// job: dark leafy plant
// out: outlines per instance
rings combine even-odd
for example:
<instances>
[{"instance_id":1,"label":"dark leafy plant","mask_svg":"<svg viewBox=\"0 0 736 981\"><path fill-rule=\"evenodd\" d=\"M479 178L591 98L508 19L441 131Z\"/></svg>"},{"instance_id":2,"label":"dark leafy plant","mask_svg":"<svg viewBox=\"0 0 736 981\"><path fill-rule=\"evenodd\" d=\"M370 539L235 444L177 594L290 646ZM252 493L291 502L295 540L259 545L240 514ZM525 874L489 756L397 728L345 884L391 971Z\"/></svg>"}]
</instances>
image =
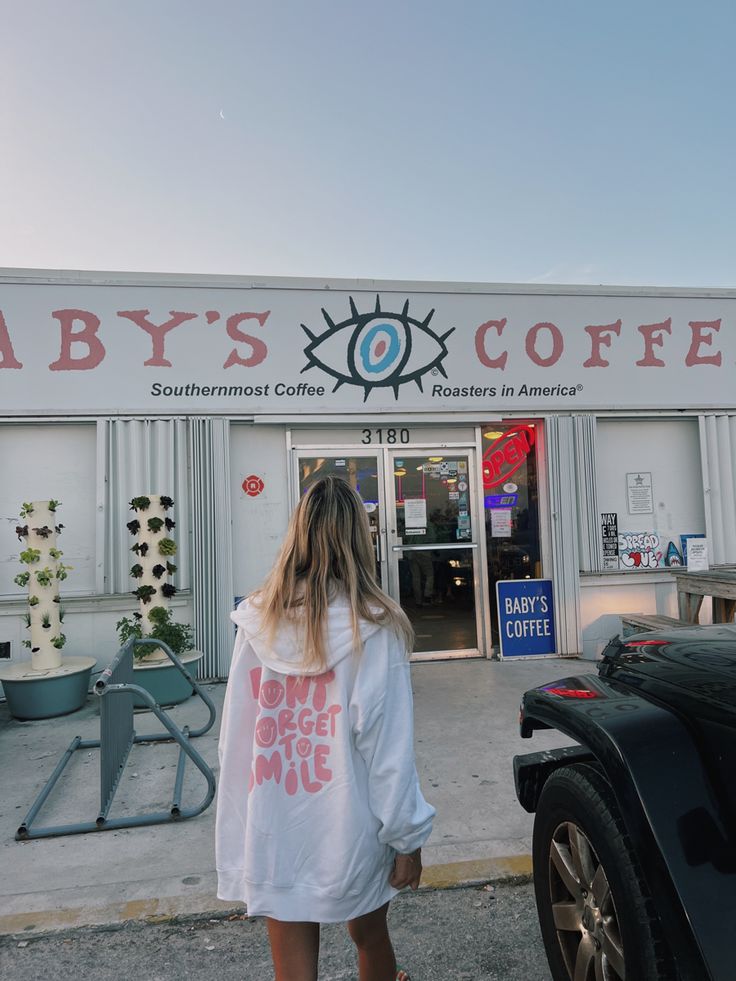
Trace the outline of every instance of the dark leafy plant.
<instances>
[{"instance_id":1,"label":"dark leafy plant","mask_svg":"<svg viewBox=\"0 0 736 981\"><path fill-rule=\"evenodd\" d=\"M177 570L177 566L174 564L167 561L166 564L166 570L169 575L173 575Z\"/></svg>"},{"instance_id":2,"label":"dark leafy plant","mask_svg":"<svg viewBox=\"0 0 736 981\"><path fill-rule=\"evenodd\" d=\"M143 511L147 510L151 503L150 498L146 496L139 496L132 499L130 503L130 508L137 511L139 510Z\"/></svg>"},{"instance_id":3,"label":"dark leafy plant","mask_svg":"<svg viewBox=\"0 0 736 981\"><path fill-rule=\"evenodd\" d=\"M133 591L133 595L137 597L141 602L145 604L150 602L152 597L156 594L156 588L149 585L142 585Z\"/></svg>"},{"instance_id":4,"label":"dark leafy plant","mask_svg":"<svg viewBox=\"0 0 736 981\"><path fill-rule=\"evenodd\" d=\"M30 572L26 571L15 576L14 579L14 583L21 588L27 586L30 579Z\"/></svg>"},{"instance_id":5,"label":"dark leafy plant","mask_svg":"<svg viewBox=\"0 0 736 981\"><path fill-rule=\"evenodd\" d=\"M29 606L33 607L37 605L40 601L38 596L32 595L28 598L28 602Z\"/></svg>"},{"instance_id":6,"label":"dark leafy plant","mask_svg":"<svg viewBox=\"0 0 736 981\"><path fill-rule=\"evenodd\" d=\"M177 549L176 543L170 538L162 538L158 543L158 550L161 555L168 556L176 555Z\"/></svg>"},{"instance_id":7,"label":"dark leafy plant","mask_svg":"<svg viewBox=\"0 0 736 981\"><path fill-rule=\"evenodd\" d=\"M130 550L141 556L145 556L147 553L149 548L148 543L143 542L134 544Z\"/></svg>"},{"instance_id":8,"label":"dark leafy plant","mask_svg":"<svg viewBox=\"0 0 736 981\"><path fill-rule=\"evenodd\" d=\"M55 526L55 530L57 534L60 534L62 530L65 526L61 523Z\"/></svg>"},{"instance_id":9,"label":"dark leafy plant","mask_svg":"<svg viewBox=\"0 0 736 981\"><path fill-rule=\"evenodd\" d=\"M140 523L137 518L127 523L127 527L131 534L137 534L140 530Z\"/></svg>"},{"instance_id":10,"label":"dark leafy plant","mask_svg":"<svg viewBox=\"0 0 736 981\"><path fill-rule=\"evenodd\" d=\"M27 536L29 532L29 528L27 524L25 525L20 525L16 526L15 532L20 542L23 538Z\"/></svg>"},{"instance_id":11,"label":"dark leafy plant","mask_svg":"<svg viewBox=\"0 0 736 981\"><path fill-rule=\"evenodd\" d=\"M167 530L169 531L173 529L176 525L175 521L167 517L164 522Z\"/></svg>"},{"instance_id":12,"label":"dark leafy plant","mask_svg":"<svg viewBox=\"0 0 736 981\"><path fill-rule=\"evenodd\" d=\"M158 533L164 525L164 520L158 517L152 517L147 520L147 526L150 531L154 533Z\"/></svg>"},{"instance_id":13,"label":"dark leafy plant","mask_svg":"<svg viewBox=\"0 0 736 981\"><path fill-rule=\"evenodd\" d=\"M65 635L61 632L58 636L52 637L50 641L53 647L57 649L62 649L66 641Z\"/></svg>"},{"instance_id":14,"label":"dark leafy plant","mask_svg":"<svg viewBox=\"0 0 736 981\"><path fill-rule=\"evenodd\" d=\"M56 603L60 603L60 597L57 593L57 595L53 597L52 602Z\"/></svg>"},{"instance_id":15,"label":"dark leafy plant","mask_svg":"<svg viewBox=\"0 0 736 981\"><path fill-rule=\"evenodd\" d=\"M160 588L162 595L166 598L170 598L174 596L178 591L176 587L168 583L164 583Z\"/></svg>"},{"instance_id":16,"label":"dark leafy plant","mask_svg":"<svg viewBox=\"0 0 736 981\"><path fill-rule=\"evenodd\" d=\"M33 548L29 548L22 551L19 556L20 561L26 564L32 564L39 561L41 553L39 549Z\"/></svg>"},{"instance_id":17,"label":"dark leafy plant","mask_svg":"<svg viewBox=\"0 0 736 981\"><path fill-rule=\"evenodd\" d=\"M137 563L131 567L130 572L131 577L138 578L142 578L144 571L142 565Z\"/></svg>"},{"instance_id":18,"label":"dark leafy plant","mask_svg":"<svg viewBox=\"0 0 736 981\"><path fill-rule=\"evenodd\" d=\"M159 499L161 506L164 510L168 510L169 508L173 507L174 503L173 499L165 495L161 495Z\"/></svg>"},{"instance_id":19,"label":"dark leafy plant","mask_svg":"<svg viewBox=\"0 0 736 981\"><path fill-rule=\"evenodd\" d=\"M31 647L32 642L29 640L23 640L22 642L23 646L24 646L30 649Z\"/></svg>"},{"instance_id":20,"label":"dark leafy plant","mask_svg":"<svg viewBox=\"0 0 736 981\"><path fill-rule=\"evenodd\" d=\"M44 526L33 528L33 530L40 538L45 539L49 538L52 533L52 530L49 526L45 525Z\"/></svg>"},{"instance_id":21,"label":"dark leafy plant","mask_svg":"<svg viewBox=\"0 0 736 981\"><path fill-rule=\"evenodd\" d=\"M159 563L152 567L151 572L153 576L157 579L163 578L161 577L166 574L167 570L166 566Z\"/></svg>"},{"instance_id":22,"label":"dark leafy plant","mask_svg":"<svg viewBox=\"0 0 736 981\"><path fill-rule=\"evenodd\" d=\"M177 656L193 648L193 631L190 625L173 622L171 610L156 605L148 612L147 617L152 626L148 637L161 641L167 644ZM123 644L132 637L142 639L144 635L141 615L137 612L133 618L124 617L115 625L118 631L119 643ZM137 659L152 651L151 645L136 645L133 653Z\"/></svg>"}]
</instances>

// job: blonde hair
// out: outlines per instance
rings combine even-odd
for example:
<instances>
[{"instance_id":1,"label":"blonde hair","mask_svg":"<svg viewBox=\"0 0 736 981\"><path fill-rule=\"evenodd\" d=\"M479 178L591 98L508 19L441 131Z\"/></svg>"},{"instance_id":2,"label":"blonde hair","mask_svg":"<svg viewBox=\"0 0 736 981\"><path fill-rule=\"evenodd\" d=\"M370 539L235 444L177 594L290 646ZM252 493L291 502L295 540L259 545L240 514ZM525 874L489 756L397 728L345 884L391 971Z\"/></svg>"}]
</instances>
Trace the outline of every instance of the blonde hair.
<instances>
[{"instance_id":1,"label":"blonde hair","mask_svg":"<svg viewBox=\"0 0 736 981\"><path fill-rule=\"evenodd\" d=\"M405 643L408 653L412 649L414 637L412 627L400 606L384 593L376 581L375 558L368 522L362 500L344 479L329 475L314 482L302 497L291 517L285 538L274 566L262 587L253 594L266 634L272 639L281 621L297 623L303 631L304 643L303 667L309 671L326 668L325 623L330 602L340 593L348 600L351 612L354 648L357 654L361 652L360 620L389 627Z\"/></svg>"}]
</instances>

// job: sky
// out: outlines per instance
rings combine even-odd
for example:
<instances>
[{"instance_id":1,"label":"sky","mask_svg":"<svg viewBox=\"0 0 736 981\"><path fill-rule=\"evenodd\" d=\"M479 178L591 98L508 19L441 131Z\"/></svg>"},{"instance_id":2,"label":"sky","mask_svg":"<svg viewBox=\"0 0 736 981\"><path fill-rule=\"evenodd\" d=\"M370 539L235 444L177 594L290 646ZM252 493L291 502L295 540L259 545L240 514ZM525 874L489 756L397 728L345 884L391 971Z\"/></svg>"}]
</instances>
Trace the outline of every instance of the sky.
<instances>
[{"instance_id":1,"label":"sky","mask_svg":"<svg viewBox=\"0 0 736 981\"><path fill-rule=\"evenodd\" d=\"M0 104L0 267L460 281L733 287L736 252L734 96L736 7L732 0L553 0L371 0L236 0L0 0L3 29Z\"/></svg>"}]
</instances>

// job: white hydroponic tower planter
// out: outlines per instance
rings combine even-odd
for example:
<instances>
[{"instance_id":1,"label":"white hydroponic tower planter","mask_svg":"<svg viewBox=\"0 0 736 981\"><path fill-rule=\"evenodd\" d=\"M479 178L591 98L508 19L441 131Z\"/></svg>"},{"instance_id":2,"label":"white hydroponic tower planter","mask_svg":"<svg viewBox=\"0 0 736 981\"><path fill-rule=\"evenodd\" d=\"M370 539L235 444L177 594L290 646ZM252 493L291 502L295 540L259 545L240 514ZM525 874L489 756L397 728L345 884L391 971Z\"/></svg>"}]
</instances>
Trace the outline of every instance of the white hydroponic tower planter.
<instances>
[{"instance_id":1,"label":"white hydroponic tower planter","mask_svg":"<svg viewBox=\"0 0 736 981\"><path fill-rule=\"evenodd\" d=\"M30 636L24 643L31 651L30 666L26 660L5 665L0 671L0 677L11 713L17 718L26 720L46 718L69 713L81 707L87 695L91 671L96 662L92 657L61 658L66 639L62 631L59 585L67 576L67 566L61 561L62 553L57 546L57 536L62 527L58 522L58 500L24 502L21 512L21 522L16 529L19 539L25 545L19 557L25 569L15 577L16 584L28 591L28 609L26 623Z\"/></svg>"}]
</instances>

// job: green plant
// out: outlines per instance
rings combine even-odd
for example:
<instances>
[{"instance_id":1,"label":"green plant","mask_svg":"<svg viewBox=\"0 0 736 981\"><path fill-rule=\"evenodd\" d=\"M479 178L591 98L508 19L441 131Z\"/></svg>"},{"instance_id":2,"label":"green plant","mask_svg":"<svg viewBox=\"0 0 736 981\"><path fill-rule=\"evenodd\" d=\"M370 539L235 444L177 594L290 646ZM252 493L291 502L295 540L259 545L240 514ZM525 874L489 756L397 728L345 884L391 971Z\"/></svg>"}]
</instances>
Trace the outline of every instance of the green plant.
<instances>
[{"instance_id":1,"label":"green plant","mask_svg":"<svg viewBox=\"0 0 736 981\"><path fill-rule=\"evenodd\" d=\"M33 607L39 604L39 597L34 595L30 595L28 601L29 606Z\"/></svg>"},{"instance_id":2,"label":"green plant","mask_svg":"<svg viewBox=\"0 0 736 981\"><path fill-rule=\"evenodd\" d=\"M149 603L156 592L156 588L149 585L142 585L133 591L133 595L137 597L143 604Z\"/></svg>"},{"instance_id":3,"label":"green plant","mask_svg":"<svg viewBox=\"0 0 736 981\"><path fill-rule=\"evenodd\" d=\"M46 586L50 586L53 580L54 575L51 569L47 567L36 572L36 578L39 585Z\"/></svg>"},{"instance_id":4,"label":"green plant","mask_svg":"<svg viewBox=\"0 0 736 981\"><path fill-rule=\"evenodd\" d=\"M28 548L21 552L19 556L20 561L26 564L32 564L39 561L41 554L40 550L35 548Z\"/></svg>"},{"instance_id":5,"label":"green plant","mask_svg":"<svg viewBox=\"0 0 736 981\"><path fill-rule=\"evenodd\" d=\"M59 612L59 618L60 622L63 622L65 618L65 609L62 607L60 607Z\"/></svg>"},{"instance_id":6,"label":"green plant","mask_svg":"<svg viewBox=\"0 0 736 981\"><path fill-rule=\"evenodd\" d=\"M30 572L26 571L15 576L14 579L14 583L21 588L27 586L30 579Z\"/></svg>"},{"instance_id":7,"label":"green plant","mask_svg":"<svg viewBox=\"0 0 736 981\"><path fill-rule=\"evenodd\" d=\"M42 616L41 624L44 629L50 628L51 624L50 616L48 613L44 613Z\"/></svg>"},{"instance_id":8,"label":"green plant","mask_svg":"<svg viewBox=\"0 0 736 981\"><path fill-rule=\"evenodd\" d=\"M26 628L30 628L31 624L31 618L30 613L25 613L24 617Z\"/></svg>"},{"instance_id":9,"label":"green plant","mask_svg":"<svg viewBox=\"0 0 736 981\"><path fill-rule=\"evenodd\" d=\"M51 644L58 650L62 649L66 641L65 635L61 632L59 635L51 638Z\"/></svg>"},{"instance_id":10,"label":"green plant","mask_svg":"<svg viewBox=\"0 0 736 981\"><path fill-rule=\"evenodd\" d=\"M142 565L137 563L131 567L130 572L131 577L138 578L142 578L144 571Z\"/></svg>"},{"instance_id":11,"label":"green plant","mask_svg":"<svg viewBox=\"0 0 736 981\"><path fill-rule=\"evenodd\" d=\"M164 525L164 520L158 517L152 517L147 520L147 526L149 530L154 533L158 533Z\"/></svg>"},{"instance_id":12,"label":"green plant","mask_svg":"<svg viewBox=\"0 0 736 981\"><path fill-rule=\"evenodd\" d=\"M61 550L53 547L49 549L49 554L52 559L56 560L60 559L63 554Z\"/></svg>"},{"instance_id":13,"label":"green plant","mask_svg":"<svg viewBox=\"0 0 736 981\"><path fill-rule=\"evenodd\" d=\"M55 512L62 502L53 499L48 502L48 508L50 512Z\"/></svg>"},{"instance_id":14,"label":"green plant","mask_svg":"<svg viewBox=\"0 0 736 981\"><path fill-rule=\"evenodd\" d=\"M24 502L21 509L20 514L21 518L25 518L33 514L34 510L32 503Z\"/></svg>"},{"instance_id":15,"label":"green plant","mask_svg":"<svg viewBox=\"0 0 736 981\"><path fill-rule=\"evenodd\" d=\"M190 625L177 623L172 620L172 611L163 607L158 606L153 608L148 612L147 617L152 626L150 633L146 636L160 641L167 644L176 655L180 655L193 648L193 630ZM133 618L123 617L116 625L121 646L132 637L139 639L144 638L141 614L135 613ZM153 650L151 645L136 645L133 657L140 658Z\"/></svg>"},{"instance_id":16,"label":"green plant","mask_svg":"<svg viewBox=\"0 0 736 981\"><path fill-rule=\"evenodd\" d=\"M166 570L169 575L173 575L177 570L177 566L174 564L167 561L166 564Z\"/></svg>"},{"instance_id":17,"label":"green plant","mask_svg":"<svg viewBox=\"0 0 736 981\"><path fill-rule=\"evenodd\" d=\"M23 646L28 647L26 648L31 648L31 641L29 640L23 640L22 642Z\"/></svg>"},{"instance_id":18,"label":"green plant","mask_svg":"<svg viewBox=\"0 0 736 981\"><path fill-rule=\"evenodd\" d=\"M161 555L168 556L176 555L177 549L176 543L170 538L162 538L158 543L158 550Z\"/></svg>"},{"instance_id":19,"label":"green plant","mask_svg":"<svg viewBox=\"0 0 736 981\"><path fill-rule=\"evenodd\" d=\"M139 496L132 499L130 503L130 508L137 511L140 510L147 510L151 503L150 498L146 496Z\"/></svg>"},{"instance_id":20,"label":"green plant","mask_svg":"<svg viewBox=\"0 0 736 981\"><path fill-rule=\"evenodd\" d=\"M149 548L148 543L142 542L144 543L136 543L131 547L131 551L141 556L145 556L147 553Z\"/></svg>"},{"instance_id":21,"label":"green plant","mask_svg":"<svg viewBox=\"0 0 736 981\"><path fill-rule=\"evenodd\" d=\"M60 581L65 581L68 577L68 570L73 567L60 563L57 568L56 575L56 579Z\"/></svg>"}]
</instances>

